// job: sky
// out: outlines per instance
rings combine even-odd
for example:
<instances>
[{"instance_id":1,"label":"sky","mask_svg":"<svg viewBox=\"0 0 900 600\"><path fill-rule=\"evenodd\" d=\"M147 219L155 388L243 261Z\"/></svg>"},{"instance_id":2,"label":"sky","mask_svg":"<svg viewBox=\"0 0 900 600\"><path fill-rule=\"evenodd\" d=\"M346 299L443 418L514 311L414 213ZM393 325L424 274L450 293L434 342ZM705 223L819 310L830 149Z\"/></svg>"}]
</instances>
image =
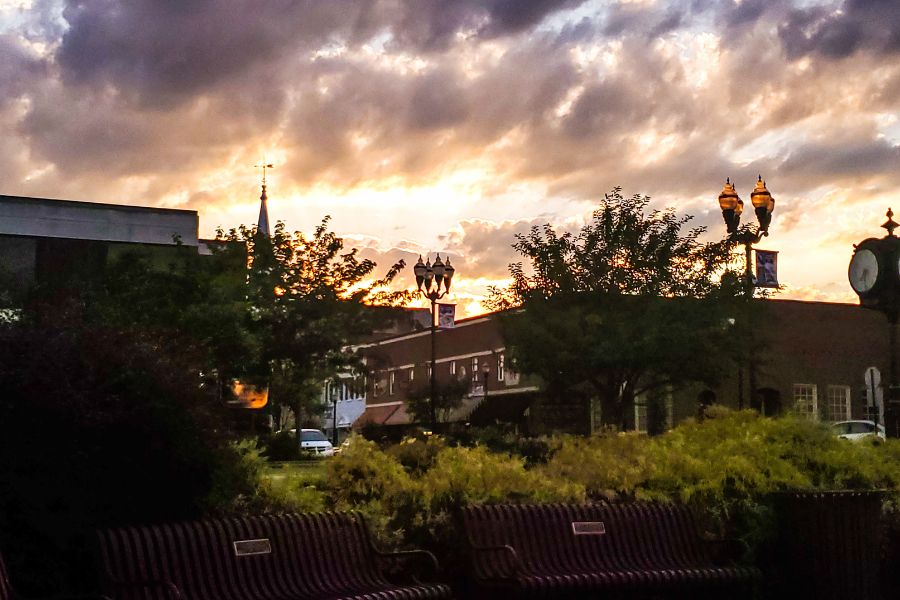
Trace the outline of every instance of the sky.
<instances>
[{"instance_id":1,"label":"sky","mask_svg":"<svg viewBox=\"0 0 900 600\"><path fill-rule=\"evenodd\" d=\"M779 252L780 298L855 302L846 274L853 243L880 235L887 207L900 208L900 8L896 0L252 0L0 0L0 194L192 209L199 211L201 236L257 220L261 161L275 165L268 175L270 220L307 233L328 214L334 230L384 269L402 257L410 266L420 253L449 253L456 269L452 295L461 315L478 314L488 286L504 284L515 234L546 223L572 231L587 220L603 194L620 185L625 195L648 194L655 208L670 207L708 227L708 240L725 234L717 197L729 176L746 203L759 173L776 200L770 234L758 247ZM410 268L397 285L411 285Z\"/></svg>"}]
</instances>

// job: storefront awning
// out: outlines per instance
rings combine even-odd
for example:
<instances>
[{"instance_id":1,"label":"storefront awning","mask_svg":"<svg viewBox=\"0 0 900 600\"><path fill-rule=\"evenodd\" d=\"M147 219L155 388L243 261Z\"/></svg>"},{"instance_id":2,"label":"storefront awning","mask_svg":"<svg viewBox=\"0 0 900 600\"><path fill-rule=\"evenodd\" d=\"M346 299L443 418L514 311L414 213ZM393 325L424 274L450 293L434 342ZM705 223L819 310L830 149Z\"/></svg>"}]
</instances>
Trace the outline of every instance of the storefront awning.
<instances>
[{"instance_id":1,"label":"storefront awning","mask_svg":"<svg viewBox=\"0 0 900 600\"><path fill-rule=\"evenodd\" d=\"M408 411L405 403L398 406L396 411L389 416L384 423L386 425L406 425L412 422L412 416Z\"/></svg>"},{"instance_id":2,"label":"storefront awning","mask_svg":"<svg viewBox=\"0 0 900 600\"><path fill-rule=\"evenodd\" d=\"M382 425L402 406L401 402L396 404L366 407L365 411L353 422L352 430L358 430L367 425Z\"/></svg>"}]
</instances>

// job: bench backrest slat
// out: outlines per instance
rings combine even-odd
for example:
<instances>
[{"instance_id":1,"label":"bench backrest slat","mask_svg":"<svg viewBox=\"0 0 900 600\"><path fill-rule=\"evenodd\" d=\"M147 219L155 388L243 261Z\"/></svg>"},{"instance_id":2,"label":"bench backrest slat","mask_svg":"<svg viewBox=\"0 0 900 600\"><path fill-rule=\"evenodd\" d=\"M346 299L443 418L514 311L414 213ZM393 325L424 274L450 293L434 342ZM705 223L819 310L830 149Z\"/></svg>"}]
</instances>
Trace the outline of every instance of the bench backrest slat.
<instances>
[{"instance_id":1,"label":"bench backrest slat","mask_svg":"<svg viewBox=\"0 0 900 600\"><path fill-rule=\"evenodd\" d=\"M466 531L474 545L491 546L508 545L514 548L526 572L540 574L604 571L620 571L691 567L712 564L705 544L698 534L691 510L687 506L647 502L616 504L483 505L465 508L463 514ZM479 553L472 565L476 578L508 572L511 560L508 554L495 553ZM578 531L595 534L575 535L575 522L586 523Z\"/></svg>"},{"instance_id":2,"label":"bench backrest slat","mask_svg":"<svg viewBox=\"0 0 900 600\"><path fill-rule=\"evenodd\" d=\"M378 570L362 520L353 514L326 513L314 515L280 515L168 524L145 527L129 527L98 532L101 559L108 585L124 600L161 600L166 597L165 590L155 588L144 590L114 585L116 581L156 580L171 581L190 599L231 600L338 595L352 589L369 589L387 584ZM235 547L235 541L242 542L240 556Z\"/></svg>"}]
</instances>

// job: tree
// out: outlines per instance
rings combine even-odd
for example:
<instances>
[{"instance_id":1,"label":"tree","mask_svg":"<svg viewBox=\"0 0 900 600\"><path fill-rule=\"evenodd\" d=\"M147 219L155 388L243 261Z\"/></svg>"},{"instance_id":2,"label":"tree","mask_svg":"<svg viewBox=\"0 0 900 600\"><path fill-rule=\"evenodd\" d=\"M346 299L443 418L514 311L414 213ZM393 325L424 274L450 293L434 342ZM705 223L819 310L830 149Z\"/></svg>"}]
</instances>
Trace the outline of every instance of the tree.
<instances>
[{"instance_id":1,"label":"tree","mask_svg":"<svg viewBox=\"0 0 900 600\"><path fill-rule=\"evenodd\" d=\"M471 378L462 379L455 377L448 381L436 383L436 389L435 414L438 422L443 423L449 422L453 411L461 407L464 399L471 389ZM407 408L413 417L415 422L427 423L431 420L431 402L430 398L431 392L429 385L423 384L408 391L407 398Z\"/></svg>"},{"instance_id":2,"label":"tree","mask_svg":"<svg viewBox=\"0 0 900 600\"><path fill-rule=\"evenodd\" d=\"M748 321L736 318L743 293L741 278L730 269L731 242L700 243L703 227L684 230L691 217L679 217L670 209L647 212L649 197L637 195L625 199L618 187L605 197L581 232L558 234L549 224L517 237L513 248L528 261L509 265L513 283L506 289L494 289L491 298L492 308L508 309L501 321L512 361L520 372L539 375L549 395L599 400L603 423L624 427L624 409L633 405L636 396L654 397L696 381L713 385L725 370L723 366L744 350L733 341L741 338Z\"/></svg>"},{"instance_id":3,"label":"tree","mask_svg":"<svg viewBox=\"0 0 900 600\"><path fill-rule=\"evenodd\" d=\"M376 263L359 257L357 249L344 250L344 241L327 228L329 218L325 217L310 238L299 232L288 233L279 221L271 238L260 235L257 231L244 228L217 236L226 244L245 248L250 261L247 290L252 328L256 333L260 355L255 377L269 384L270 408L278 414L280 405L287 404L292 407L299 429L304 417L321 414L320 395L323 382L344 371L360 367L358 356L348 348L352 342L371 332L394 314L392 309L408 301L408 293L385 291L404 265L403 261L393 264L381 278L374 275Z\"/></svg>"}]
</instances>

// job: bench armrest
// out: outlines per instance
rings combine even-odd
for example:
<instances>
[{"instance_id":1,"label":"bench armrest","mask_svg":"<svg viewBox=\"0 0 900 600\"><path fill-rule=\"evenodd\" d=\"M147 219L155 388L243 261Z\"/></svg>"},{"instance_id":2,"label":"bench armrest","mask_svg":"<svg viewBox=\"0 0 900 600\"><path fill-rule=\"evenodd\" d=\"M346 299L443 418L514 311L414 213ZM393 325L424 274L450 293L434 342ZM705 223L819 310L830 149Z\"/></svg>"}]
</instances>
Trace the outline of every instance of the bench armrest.
<instances>
[{"instance_id":1,"label":"bench armrest","mask_svg":"<svg viewBox=\"0 0 900 600\"><path fill-rule=\"evenodd\" d=\"M491 579L513 579L522 569L521 561L515 549L511 546L507 544L490 546L477 544L469 540L469 546L472 551L472 561L475 565L478 553L501 553L509 555L511 563L511 570L509 574L501 574L496 577L488 577Z\"/></svg>"},{"instance_id":2,"label":"bench armrest","mask_svg":"<svg viewBox=\"0 0 900 600\"><path fill-rule=\"evenodd\" d=\"M152 579L142 580L136 579L127 581L119 580L113 580L112 583L115 587L161 589L165 590L167 597L171 600L183 600L183 596L178 588L173 582L165 580L150 580Z\"/></svg>"}]
</instances>

